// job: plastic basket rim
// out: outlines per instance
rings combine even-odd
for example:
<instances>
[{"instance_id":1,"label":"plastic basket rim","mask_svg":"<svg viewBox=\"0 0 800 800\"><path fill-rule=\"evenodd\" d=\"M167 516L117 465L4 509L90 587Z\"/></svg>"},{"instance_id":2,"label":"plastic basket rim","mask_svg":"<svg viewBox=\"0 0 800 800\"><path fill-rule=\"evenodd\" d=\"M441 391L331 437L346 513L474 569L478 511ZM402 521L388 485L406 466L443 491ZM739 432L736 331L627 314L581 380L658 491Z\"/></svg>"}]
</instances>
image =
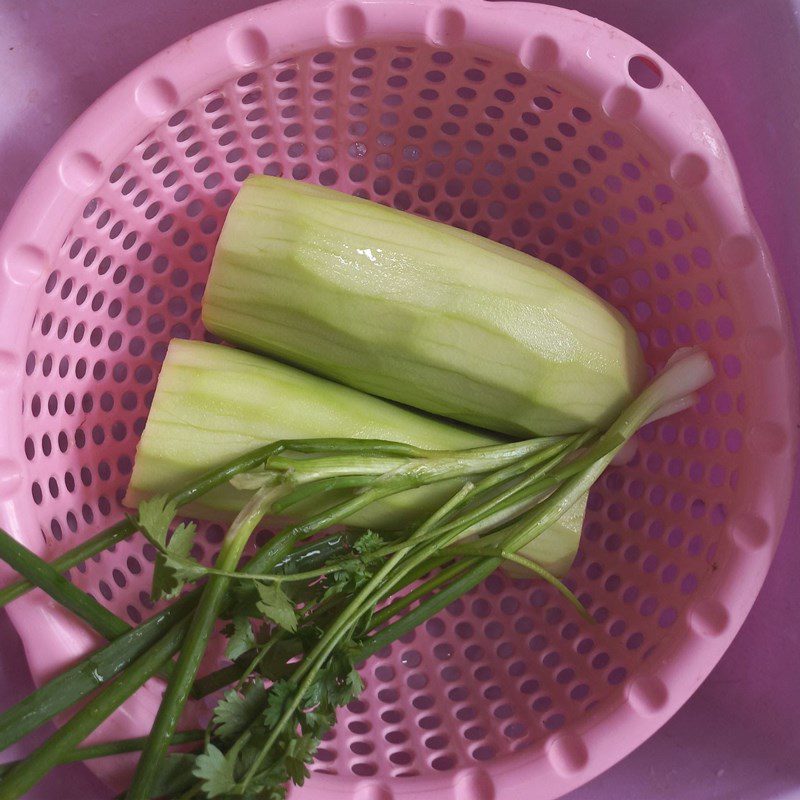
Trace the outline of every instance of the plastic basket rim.
<instances>
[{"instance_id":1,"label":"plastic basket rim","mask_svg":"<svg viewBox=\"0 0 800 800\"><path fill-rule=\"evenodd\" d=\"M616 692L576 725L551 735L543 745L493 761L489 767L474 766L438 775L399 780L318 775L301 791L304 798L335 796L372 800L418 797L435 792L443 798L469 800L536 795L543 800L558 797L604 771L645 741L682 706L718 662L743 623L764 580L783 528L794 478L794 459L797 443L797 381L793 336L779 281L762 236L744 198L740 180L723 137L706 107L682 77L651 49L610 25L573 11L537 4L467 0L283 0L223 19L161 51L128 74L91 105L58 140L24 187L0 233L0 415L9 420L19 415L28 332L51 258L61 244L63 226L132 146L192 98L236 74L256 69L298 50L402 38L455 47L461 42L498 47L528 68L536 69L536 45L546 39L556 43L553 67L569 72L606 99L615 91L638 97L634 118L642 127L657 121L665 103L675 110L678 120L701 120L705 136L687 149L684 129L651 124L648 131L676 166L698 155L708 170L693 189L716 198L721 228L730 232L718 254L723 261L747 258L758 266L750 287L771 307L787 345L764 368L773 381L762 424L780 426L785 442L779 453L753 452L755 471L768 469L773 479L760 489L756 513L746 508L733 509L726 532L734 541L734 555L713 584L697 591L680 645L631 677L623 692ZM0 524L31 547L42 548L29 494L20 430L0 426ZM40 593L31 593L8 608L33 671L41 675L48 665L25 629L73 634L77 626ZM588 65L561 51L557 43L570 39L601 44L613 38L613 57ZM629 77L626 64L634 56L644 56L659 66L664 78L657 90L640 89ZM78 635L74 648L77 656L87 641ZM758 529L758 540L740 534Z\"/></svg>"}]
</instances>

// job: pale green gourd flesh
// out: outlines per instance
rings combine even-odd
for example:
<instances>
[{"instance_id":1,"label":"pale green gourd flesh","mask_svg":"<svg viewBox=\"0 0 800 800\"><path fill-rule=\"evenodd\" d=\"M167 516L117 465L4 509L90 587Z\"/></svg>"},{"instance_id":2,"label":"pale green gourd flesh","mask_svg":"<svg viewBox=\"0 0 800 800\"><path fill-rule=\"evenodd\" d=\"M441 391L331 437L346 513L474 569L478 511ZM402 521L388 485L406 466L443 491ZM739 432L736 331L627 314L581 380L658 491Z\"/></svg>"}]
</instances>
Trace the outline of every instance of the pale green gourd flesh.
<instances>
[{"instance_id":1,"label":"pale green gourd flesh","mask_svg":"<svg viewBox=\"0 0 800 800\"><path fill-rule=\"evenodd\" d=\"M217 247L203 303L203 320L209 330L238 345L274 356L356 388L452 419L514 435L571 433L607 423L631 399L645 378L644 361L633 329L621 315L570 276L538 260L464 231L314 185L255 175L245 182L230 210Z\"/></svg>"},{"instance_id":2,"label":"pale green gourd flesh","mask_svg":"<svg viewBox=\"0 0 800 800\"><path fill-rule=\"evenodd\" d=\"M131 508L149 496L177 489L206 471L273 440L297 438L324 437L378 438L399 441L429 449L457 449L482 446L498 441L495 436L437 420L269 359L219 345L196 341L172 340L163 365L144 432L138 446L134 469L125 501ZM449 482L407 491L376 503L347 521L354 526L394 530L440 505L458 487ZM558 574L564 574L575 555L584 512L580 513L558 532L547 531L524 553ZM230 520L251 494L228 485L214 489L186 512L207 519Z\"/></svg>"}]
</instances>

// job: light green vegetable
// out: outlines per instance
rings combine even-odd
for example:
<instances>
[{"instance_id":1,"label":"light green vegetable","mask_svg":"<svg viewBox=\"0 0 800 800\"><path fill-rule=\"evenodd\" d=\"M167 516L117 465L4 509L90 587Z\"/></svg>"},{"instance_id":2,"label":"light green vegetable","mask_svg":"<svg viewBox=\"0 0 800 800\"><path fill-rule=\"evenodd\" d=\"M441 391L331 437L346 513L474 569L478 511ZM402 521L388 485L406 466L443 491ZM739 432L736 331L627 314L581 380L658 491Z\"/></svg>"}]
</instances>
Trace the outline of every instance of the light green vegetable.
<instances>
[{"instance_id":1,"label":"light green vegetable","mask_svg":"<svg viewBox=\"0 0 800 800\"><path fill-rule=\"evenodd\" d=\"M435 449L456 449L484 446L501 440L433 419L263 357L206 342L175 340L171 341L137 453L125 503L135 508L144 498L178 488L205 472L257 447L281 439L326 437L379 438ZM452 492L452 485L441 487L425 487L388 499L349 521L364 526L390 523L396 526L438 504ZM253 492L227 485L216 488L188 507L188 511L208 519L231 520Z\"/></svg>"},{"instance_id":2,"label":"light green vegetable","mask_svg":"<svg viewBox=\"0 0 800 800\"><path fill-rule=\"evenodd\" d=\"M260 356L205 342L172 340L166 356L144 432L139 443L135 464L125 501L131 508L153 495L174 490L239 455L276 440L316 437L345 437L394 440L428 449L465 449L501 442L498 437L435 419ZM450 480L384 498L347 519L349 525L393 530L423 516L444 502L459 484ZM253 491L227 484L217 487L187 507L187 513L210 519L231 519L246 503ZM574 557L583 517L582 510L569 524L570 535L544 536L543 565L550 569L551 563L568 567ZM312 502L293 508L290 513L310 514L314 509ZM533 545L529 557L538 557L539 545Z\"/></svg>"},{"instance_id":3,"label":"light green vegetable","mask_svg":"<svg viewBox=\"0 0 800 800\"><path fill-rule=\"evenodd\" d=\"M317 186L256 175L245 182L231 208L217 247L203 303L203 319L209 330L238 345L275 356L364 391L480 427L517 435L571 433L607 424L636 393L646 374L635 332L620 314L564 272L533 258L472 234Z\"/></svg>"}]
</instances>

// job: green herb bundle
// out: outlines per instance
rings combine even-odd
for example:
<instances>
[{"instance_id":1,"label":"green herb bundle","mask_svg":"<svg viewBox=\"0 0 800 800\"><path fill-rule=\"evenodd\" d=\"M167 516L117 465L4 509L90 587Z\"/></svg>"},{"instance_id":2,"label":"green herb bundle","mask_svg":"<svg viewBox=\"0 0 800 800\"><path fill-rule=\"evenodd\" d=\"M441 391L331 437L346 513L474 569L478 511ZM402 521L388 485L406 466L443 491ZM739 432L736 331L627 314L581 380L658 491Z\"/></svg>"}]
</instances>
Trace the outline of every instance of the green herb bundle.
<instances>
[{"instance_id":1,"label":"green herb bundle","mask_svg":"<svg viewBox=\"0 0 800 800\"><path fill-rule=\"evenodd\" d=\"M283 798L288 782L302 784L322 735L334 724L337 709L358 695L363 685L355 666L477 585L505 560L554 585L585 615L582 605L564 585L521 551L575 505L636 430L651 418L684 409L713 374L709 359L700 351L681 352L607 429L454 451L426 450L395 442L348 439L290 440L267 445L199 478L180 492L143 501L136 514L48 565L1 532L0 556L25 579L0 591L2 605L37 585L105 636L107 644L0 715L0 747L6 748L61 712L77 707L70 720L26 759L2 769L0 800L15 800L57 764L72 760L142 750L136 771L124 798ZM133 629L63 579L60 573L138 529L158 549L151 595L171 601L165 608ZM412 488L450 481L455 489L423 522L399 531L327 532L361 508ZM230 482L250 497L229 528L213 568L199 563L191 555L196 529L192 522L173 523L181 507ZM149 737L81 749L86 737L149 678L165 673L166 691ZM310 498L335 498L319 511L283 529L241 566L242 554L265 515L286 514ZM188 698L220 691L212 721L205 731L175 732ZM210 637L221 620L230 664L201 678L197 673Z\"/></svg>"}]
</instances>

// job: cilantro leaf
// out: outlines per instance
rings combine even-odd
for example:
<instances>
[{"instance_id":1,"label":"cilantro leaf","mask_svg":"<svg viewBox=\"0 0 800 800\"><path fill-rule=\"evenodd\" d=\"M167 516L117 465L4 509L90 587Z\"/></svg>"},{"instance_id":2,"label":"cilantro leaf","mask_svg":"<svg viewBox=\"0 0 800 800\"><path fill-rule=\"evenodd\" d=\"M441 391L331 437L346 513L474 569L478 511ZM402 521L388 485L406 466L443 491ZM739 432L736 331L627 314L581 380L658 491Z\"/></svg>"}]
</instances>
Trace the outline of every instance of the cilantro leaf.
<instances>
[{"instance_id":1,"label":"cilantro leaf","mask_svg":"<svg viewBox=\"0 0 800 800\"><path fill-rule=\"evenodd\" d=\"M364 556L376 551L383 547L385 542L378 534L372 531L367 531L357 539L353 546L353 551L360 557L356 559L346 559L332 563L332 569L325 578L325 590L321 599L327 599L338 594L352 594L358 591L371 577L374 571L374 567L370 566Z\"/></svg>"},{"instance_id":2,"label":"cilantro leaf","mask_svg":"<svg viewBox=\"0 0 800 800\"><path fill-rule=\"evenodd\" d=\"M260 600L257 604L258 609L264 616L289 632L294 633L297 629L297 616L293 605L281 588L276 584L267 585L259 583L256 585Z\"/></svg>"},{"instance_id":3,"label":"cilantro leaf","mask_svg":"<svg viewBox=\"0 0 800 800\"><path fill-rule=\"evenodd\" d=\"M267 696L267 689L259 682L249 684L241 694L234 690L229 690L217 704L214 710L213 721L215 728L215 734L226 740L233 739L245 730L249 728L264 706Z\"/></svg>"},{"instance_id":4,"label":"cilantro leaf","mask_svg":"<svg viewBox=\"0 0 800 800\"><path fill-rule=\"evenodd\" d=\"M381 536L373 531L369 530L357 539L352 548L361 556L374 552L385 546L385 542Z\"/></svg>"},{"instance_id":5,"label":"cilantro leaf","mask_svg":"<svg viewBox=\"0 0 800 800\"><path fill-rule=\"evenodd\" d=\"M311 763L318 744L318 739L307 735L299 736L289 741L285 751L284 760L287 775L297 786L302 786L305 780L310 774L306 764Z\"/></svg>"},{"instance_id":6,"label":"cilantro leaf","mask_svg":"<svg viewBox=\"0 0 800 800\"><path fill-rule=\"evenodd\" d=\"M164 551L157 556L153 575L153 598L158 599L162 597L170 599L178 595L187 581L198 580L205 572L205 568L188 557L196 535L196 525L192 523L181 523L174 531L165 546Z\"/></svg>"},{"instance_id":7,"label":"cilantro leaf","mask_svg":"<svg viewBox=\"0 0 800 800\"><path fill-rule=\"evenodd\" d=\"M177 512L177 506L175 502L170 500L167 495L159 495L140 503L138 508L137 527L154 545L162 551L166 549L166 538L169 527Z\"/></svg>"},{"instance_id":8,"label":"cilantro leaf","mask_svg":"<svg viewBox=\"0 0 800 800\"><path fill-rule=\"evenodd\" d=\"M326 599L336 595L348 593L354 593L369 579L369 572L361 561L346 561L337 565L335 569L326 576L326 589L321 598Z\"/></svg>"},{"instance_id":9,"label":"cilantro leaf","mask_svg":"<svg viewBox=\"0 0 800 800\"><path fill-rule=\"evenodd\" d=\"M269 690L267 700L267 707L263 715L263 720L268 726L273 727L277 724L286 706L291 698L294 689L288 680L282 680L273 684Z\"/></svg>"},{"instance_id":10,"label":"cilantro leaf","mask_svg":"<svg viewBox=\"0 0 800 800\"><path fill-rule=\"evenodd\" d=\"M311 734L317 738L321 738L324 733L331 728L335 721L334 713L331 709L322 710L318 707L317 709L306 711L300 723L303 733Z\"/></svg>"},{"instance_id":11,"label":"cilantro leaf","mask_svg":"<svg viewBox=\"0 0 800 800\"><path fill-rule=\"evenodd\" d=\"M345 689L348 694L347 702L357 697L364 690L364 684L362 679L357 670L353 669L347 673L344 682Z\"/></svg>"},{"instance_id":12,"label":"cilantro leaf","mask_svg":"<svg viewBox=\"0 0 800 800\"><path fill-rule=\"evenodd\" d=\"M205 752L198 756L195 762L193 774L202 781L202 787L209 798L219 797L232 793L236 783L234 772L234 762L228 760L222 752L215 746L209 743L206 748Z\"/></svg>"},{"instance_id":13,"label":"cilantro leaf","mask_svg":"<svg viewBox=\"0 0 800 800\"><path fill-rule=\"evenodd\" d=\"M256 645L255 635L249 618L244 616L238 616L233 618L232 622L223 631L228 638L228 641L225 652L225 657L233 661Z\"/></svg>"},{"instance_id":14,"label":"cilantro leaf","mask_svg":"<svg viewBox=\"0 0 800 800\"><path fill-rule=\"evenodd\" d=\"M167 546L167 553L181 558L187 558L191 550L197 531L195 523L182 523L177 526L169 539Z\"/></svg>"},{"instance_id":15,"label":"cilantro leaf","mask_svg":"<svg viewBox=\"0 0 800 800\"><path fill-rule=\"evenodd\" d=\"M179 525L167 542L169 527L177 512L177 504L166 495L160 495L140 503L136 523L138 528L159 551L154 568L151 596L155 600L165 597L173 597L178 594L187 580L195 580L204 573L200 564L195 568L179 561L186 561L196 533L196 526L192 523ZM170 555L175 559L170 564Z\"/></svg>"},{"instance_id":16,"label":"cilantro leaf","mask_svg":"<svg viewBox=\"0 0 800 800\"><path fill-rule=\"evenodd\" d=\"M358 672L354 669L352 660L343 648L338 648L331 653L325 666L319 670L316 681L310 687L303 700L305 707L312 707L319 706L323 708L345 705L357 696L363 689L363 682Z\"/></svg>"},{"instance_id":17,"label":"cilantro leaf","mask_svg":"<svg viewBox=\"0 0 800 800\"><path fill-rule=\"evenodd\" d=\"M363 688L363 682L359 674L356 670L352 669L344 675L335 676L328 684L328 689L332 704L339 706L345 705L357 697Z\"/></svg>"},{"instance_id":18,"label":"cilantro leaf","mask_svg":"<svg viewBox=\"0 0 800 800\"><path fill-rule=\"evenodd\" d=\"M236 581L231 583L228 593L228 598L223 617L226 619L234 619L237 617L247 617L256 618L261 615L257 607L258 595L254 585L251 581Z\"/></svg>"}]
</instances>

